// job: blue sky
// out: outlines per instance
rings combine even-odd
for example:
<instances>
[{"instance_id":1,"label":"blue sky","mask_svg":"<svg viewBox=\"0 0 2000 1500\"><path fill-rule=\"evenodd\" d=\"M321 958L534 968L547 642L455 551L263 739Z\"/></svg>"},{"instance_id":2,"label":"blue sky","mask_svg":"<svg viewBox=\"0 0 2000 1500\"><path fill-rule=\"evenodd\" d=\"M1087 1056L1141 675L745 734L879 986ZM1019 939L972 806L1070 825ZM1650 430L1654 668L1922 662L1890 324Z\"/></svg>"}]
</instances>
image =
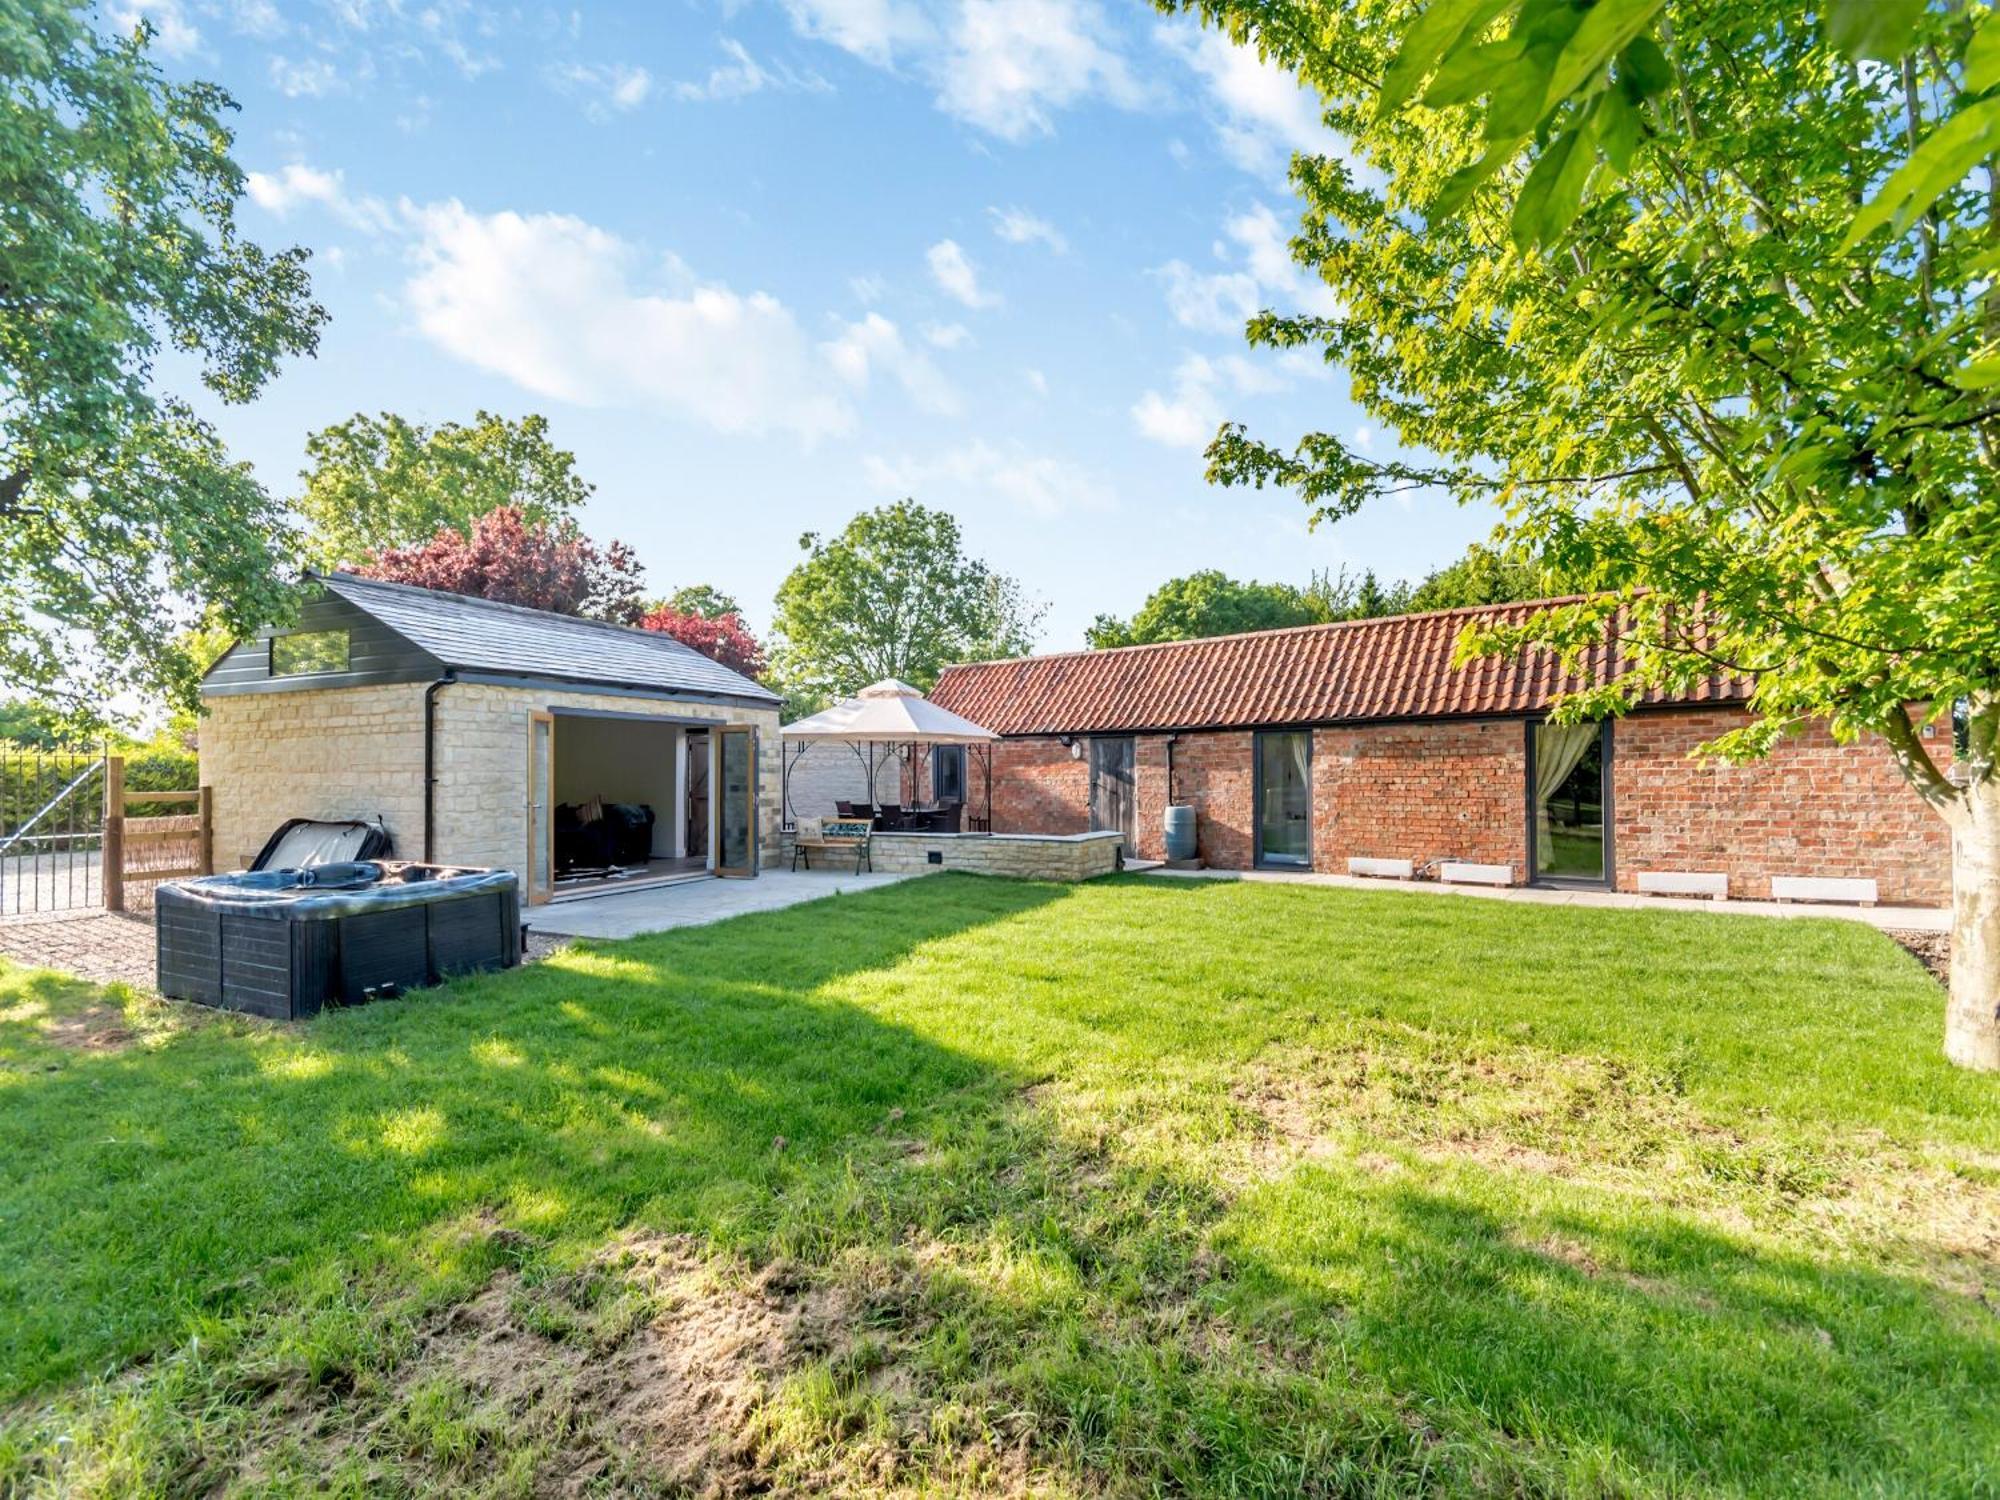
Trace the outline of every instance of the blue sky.
<instances>
[{"instance_id":1,"label":"blue sky","mask_svg":"<svg viewBox=\"0 0 2000 1500\"><path fill-rule=\"evenodd\" d=\"M107 0L113 23L149 16L170 69L223 82L242 104L236 157L252 177L242 223L264 243L311 246L317 293L332 315L317 359L293 363L254 406L215 413L228 441L278 494L295 493L306 433L362 409L432 421L541 410L596 488L586 528L635 546L657 591L707 581L736 594L759 629L804 531L836 529L859 509L907 494L958 515L971 547L1049 604L1041 649L1073 647L1096 612L1129 613L1160 580L1202 567L1303 584L1317 567L1419 575L1488 531L1492 518L1423 497L1311 532L1294 497L1216 489L1203 482L1200 448L1224 416L1278 439L1319 427L1389 450L1394 435L1370 431L1337 371L1247 350L1240 325L1257 306L1324 306L1324 289L1300 282L1283 249L1297 212L1283 179L1290 151L1327 144L1311 97L1250 53L1142 6L1067 0L801 0L513 7L435 0Z\"/></svg>"}]
</instances>

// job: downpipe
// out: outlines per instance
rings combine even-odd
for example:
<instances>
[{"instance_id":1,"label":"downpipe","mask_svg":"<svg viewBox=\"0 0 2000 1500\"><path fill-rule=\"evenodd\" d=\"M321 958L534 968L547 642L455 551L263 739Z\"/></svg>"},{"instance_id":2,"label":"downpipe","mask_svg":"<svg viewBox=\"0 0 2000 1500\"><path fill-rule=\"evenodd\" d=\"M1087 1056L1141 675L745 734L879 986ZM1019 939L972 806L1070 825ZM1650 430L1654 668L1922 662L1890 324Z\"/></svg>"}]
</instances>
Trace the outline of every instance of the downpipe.
<instances>
[{"instance_id":1,"label":"downpipe","mask_svg":"<svg viewBox=\"0 0 2000 1500\"><path fill-rule=\"evenodd\" d=\"M456 681L455 671L448 671L426 687L424 698L423 725L423 856L424 863L433 863L435 859L435 789L436 779L435 727L437 694Z\"/></svg>"}]
</instances>

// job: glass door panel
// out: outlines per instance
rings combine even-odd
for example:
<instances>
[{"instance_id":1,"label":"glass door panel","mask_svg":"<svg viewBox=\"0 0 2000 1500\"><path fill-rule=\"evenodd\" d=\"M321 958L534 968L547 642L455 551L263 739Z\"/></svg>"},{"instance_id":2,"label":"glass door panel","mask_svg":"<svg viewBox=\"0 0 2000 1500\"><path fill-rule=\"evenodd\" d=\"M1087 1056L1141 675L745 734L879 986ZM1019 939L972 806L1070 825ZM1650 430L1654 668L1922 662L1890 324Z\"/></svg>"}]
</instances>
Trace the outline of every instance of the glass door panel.
<instances>
[{"instance_id":1,"label":"glass door panel","mask_svg":"<svg viewBox=\"0 0 2000 1500\"><path fill-rule=\"evenodd\" d=\"M1300 731L1263 733L1256 735L1257 827L1257 863L1265 865L1309 867L1311 800L1310 771L1310 733Z\"/></svg>"},{"instance_id":2,"label":"glass door panel","mask_svg":"<svg viewBox=\"0 0 2000 1500\"><path fill-rule=\"evenodd\" d=\"M713 736L715 742L716 874L726 877L748 877L756 874L757 811L756 804L756 749L753 729L745 727L725 727Z\"/></svg>"},{"instance_id":3,"label":"glass door panel","mask_svg":"<svg viewBox=\"0 0 2000 1500\"><path fill-rule=\"evenodd\" d=\"M1534 820L1535 868L1537 879L1603 882L1607 874L1604 724L1534 725Z\"/></svg>"},{"instance_id":4,"label":"glass door panel","mask_svg":"<svg viewBox=\"0 0 2000 1500\"><path fill-rule=\"evenodd\" d=\"M553 892L553 714L533 710L529 715L529 735L527 793L527 900L531 904L549 901Z\"/></svg>"}]
</instances>

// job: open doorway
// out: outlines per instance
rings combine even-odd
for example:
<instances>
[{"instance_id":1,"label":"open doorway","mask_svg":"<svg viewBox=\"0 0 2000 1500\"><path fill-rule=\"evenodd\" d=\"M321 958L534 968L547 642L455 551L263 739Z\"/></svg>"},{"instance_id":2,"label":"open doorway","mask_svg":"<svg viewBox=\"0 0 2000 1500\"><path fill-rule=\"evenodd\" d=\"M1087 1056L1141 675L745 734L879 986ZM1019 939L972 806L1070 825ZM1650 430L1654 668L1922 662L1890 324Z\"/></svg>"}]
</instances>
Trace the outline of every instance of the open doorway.
<instances>
[{"instance_id":1,"label":"open doorway","mask_svg":"<svg viewBox=\"0 0 2000 1500\"><path fill-rule=\"evenodd\" d=\"M705 839L689 845L691 787L698 775L705 781L708 736L679 722L636 715L559 710L553 714L548 843L552 876L546 899L558 899L705 876L711 863ZM705 790L698 796L705 809Z\"/></svg>"}]
</instances>

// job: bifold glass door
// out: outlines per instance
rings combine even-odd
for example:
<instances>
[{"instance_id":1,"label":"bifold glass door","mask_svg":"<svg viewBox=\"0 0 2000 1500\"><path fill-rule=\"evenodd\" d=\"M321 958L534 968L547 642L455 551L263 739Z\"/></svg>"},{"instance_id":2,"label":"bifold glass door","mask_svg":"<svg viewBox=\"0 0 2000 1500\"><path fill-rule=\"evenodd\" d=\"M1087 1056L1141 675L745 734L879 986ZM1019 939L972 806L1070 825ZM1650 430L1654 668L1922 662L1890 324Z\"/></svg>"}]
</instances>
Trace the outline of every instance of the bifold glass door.
<instances>
[{"instance_id":1,"label":"bifold glass door","mask_svg":"<svg viewBox=\"0 0 2000 1500\"><path fill-rule=\"evenodd\" d=\"M716 874L725 877L746 878L756 874L757 836L756 782L757 778L755 731L749 727L727 726L713 733L715 770L712 782L715 789Z\"/></svg>"},{"instance_id":2,"label":"bifold glass door","mask_svg":"<svg viewBox=\"0 0 2000 1500\"><path fill-rule=\"evenodd\" d=\"M1536 724L1531 727L1531 774L1532 834L1536 879L1559 882L1602 883L1609 879L1606 777L1608 765L1608 723L1572 725Z\"/></svg>"},{"instance_id":3,"label":"bifold glass door","mask_svg":"<svg viewBox=\"0 0 2000 1500\"><path fill-rule=\"evenodd\" d=\"M1264 732L1256 735L1257 864L1288 867L1310 866L1311 787L1310 780L1311 738L1307 731Z\"/></svg>"},{"instance_id":4,"label":"bifold glass door","mask_svg":"<svg viewBox=\"0 0 2000 1500\"><path fill-rule=\"evenodd\" d=\"M553 736L554 716L544 711L530 711L527 780L527 901L532 904L549 901L553 893Z\"/></svg>"}]
</instances>

